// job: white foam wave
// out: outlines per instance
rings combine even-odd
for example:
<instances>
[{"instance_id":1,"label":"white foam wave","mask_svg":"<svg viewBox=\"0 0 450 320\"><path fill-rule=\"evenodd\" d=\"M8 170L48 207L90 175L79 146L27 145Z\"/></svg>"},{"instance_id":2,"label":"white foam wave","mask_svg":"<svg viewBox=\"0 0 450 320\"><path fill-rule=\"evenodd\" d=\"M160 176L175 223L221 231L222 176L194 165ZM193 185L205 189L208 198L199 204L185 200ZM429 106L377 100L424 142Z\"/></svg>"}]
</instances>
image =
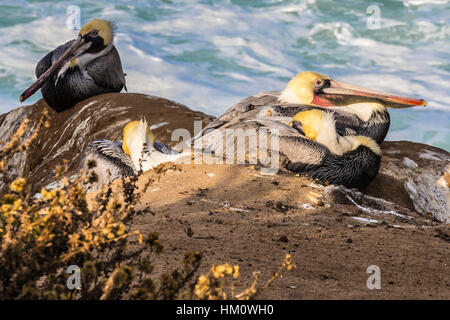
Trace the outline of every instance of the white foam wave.
<instances>
[{"instance_id":1,"label":"white foam wave","mask_svg":"<svg viewBox=\"0 0 450 320\"><path fill-rule=\"evenodd\" d=\"M95 2L87 0L82 9L82 23L94 17L90 12L96 12L94 16L116 20L118 27L116 45L121 55L129 91L162 96L217 116L244 97L263 91L282 89L290 77L303 70L314 70L331 76L336 79L397 94L427 99L429 103L428 113L411 109L393 112L393 125L389 137L393 139L410 139L450 146L442 142L450 136L448 122L450 111L450 30L441 7L446 1L403 0L404 8L382 6L381 30L368 31L366 25L367 13L352 5L350 10L337 14L330 0L329 11L325 1L318 3L312 0L240 2L228 1L218 2L186 0L177 1L176 5L166 2L141 2L125 3L114 0ZM31 2L22 0L38 12L28 22L0 28L0 113L19 105L14 99L34 78L34 68L37 61L48 51L76 36L76 31L66 29L66 3ZM413 119L414 123L398 125L402 117ZM389 15L387 10L397 10L398 15ZM148 18L142 18L142 14L150 14ZM343 0L342 7L350 4ZM11 88L1 87L4 82Z\"/></svg>"},{"instance_id":2,"label":"white foam wave","mask_svg":"<svg viewBox=\"0 0 450 320\"><path fill-rule=\"evenodd\" d=\"M436 5L447 4L448 2L448 0L403 0L404 5L407 6L416 6L427 5L438 4Z\"/></svg>"}]
</instances>

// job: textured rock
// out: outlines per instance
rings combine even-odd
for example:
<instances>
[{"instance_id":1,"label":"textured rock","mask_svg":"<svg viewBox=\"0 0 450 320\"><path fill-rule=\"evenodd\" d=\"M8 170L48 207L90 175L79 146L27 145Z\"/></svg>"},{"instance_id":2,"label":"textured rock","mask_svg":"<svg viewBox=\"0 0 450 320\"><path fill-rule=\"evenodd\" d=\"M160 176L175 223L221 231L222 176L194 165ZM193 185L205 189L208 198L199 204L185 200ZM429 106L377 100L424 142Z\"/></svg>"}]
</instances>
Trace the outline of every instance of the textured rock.
<instances>
[{"instance_id":1,"label":"textured rock","mask_svg":"<svg viewBox=\"0 0 450 320\"><path fill-rule=\"evenodd\" d=\"M199 272L207 273L211 265L226 262L239 265L242 279L235 287L235 292L242 292L252 281L252 272L260 271L261 284L268 280L279 267L286 252L290 253L297 267L291 272L282 271L282 276L257 298L262 299L449 299L450 273L449 257L450 225L419 215L411 208L361 192L340 187L319 185L303 176L297 176L285 170L280 170L277 175L262 175L258 167L239 165L165 164L157 169L145 172L137 182L141 197L137 209L150 208L153 214L142 215L133 220L132 227L144 234L157 231L166 250L156 259L154 278L158 277L174 261L181 261L186 250L200 250L204 256ZM381 290L368 290L366 284L369 276L367 268L376 264L381 270ZM389 191L399 194L401 185ZM122 196L121 188L117 188L117 198ZM122 181L117 181L112 187L120 186ZM130 250L136 249L130 243Z\"/></svg>"},{"instance_id":2,"label":"textured rock","mask_svg":"<svg viewBox=\"0 0 450 320\"><path fill-rule=\"evenodd\" d=\"M394 142L387 142L382 145L383 155L382 165L380 169L380 176L384 175L393 179L400 183L410 199L415 210L422 215L433 215L437 220L450 223L450 154L444 150L427 145L405 141L396 141ZM399 192L396 192L389 197L396 196ZM388 197L385 193L384 198Z\"/></svg>"},{"instance_id":3,"label":"textured rock","mask_svg":"<svg viewBox=\"0 0 450 320\"><path fill-rule=\"evenodd\" d=\"M11 134L16 131L21 121L27 117L31 120L31 129L23 139L24 140L30 135L43 109L47 108L50 114L50 127L42 129L37 138L25 153L16 153L8 162L9 169L12 174L26 177L32 184L34 189L38 190L52 181L56 165L61 165L64 159L68 160L69 172L74 173L78 167L81 153L90 142L102 138L116 141L122 139L123 126L128 122L145 117L148 123L157 127L153 131L158 140L170 144L171 132L178 128L184 128L193 133L194 120L202 120L204 126L214 118L198 111L194 111L183 105L166 99L142 94L120 93L113 93L96 96L79 103L74 107L61 113L57 113L50 109L42 99L33 105L22 107L0 116L0 140L7 142ZM0 192L4 187L3 182L0 178Z\"/></svg>"},{"instance_id":4,"label":"textured rock","mask_svg":"<svg viewBox=\"0 0 450 320\"><path fill-rule=\"evenodd\" d=\"M154 279L158 278L175 261L181 261L186 251L200 250L204 257L198 273L208 273L210 265L225 262L240 265L241 276L235 287L235 293L244 290L251 282L253 271L260 271L260 284L271 278L288 251L297 267L291 272L286 272L257 298L266 299L449 299L450 271L448 262L450 234L449 214L450 154L440 149L407 141L387 142L382 143L383 157L379 174L367 188L359 191L338 186L324 186L304 177L282 169L276 175L262 175L258 166L238 165L175 164L167 163L140 176L137 183L141 197L136 209L150 208L153 214L140 215L131 221L132 230L139 230L143 235L157 231L165 248L155 261ZM50 111L50 127L42 130L30 148L25 152L15 154L7 163L13 174L26 177L37 191L54 180L54 167L64 159L68 160L69 176L76 172L80 154L89 142L101 138L120 140L124 123L145 116L150 123L159 127L153 130L158 140L171 144L171 133L178 128L185 128L193 133L193 120L198 119L205 125L214 118L168 100L137 94L109 94L92 98L59 115ZM17 129L21 120L29 117L31 125L26 137L30 136L45 105L42 100L34 105L23 107L0 116L0 139L6 142ZM372 265L380 266L382 274L382 290L368 290L366 286L368 276L367 268ZM113 183L114 199L122 197L119 180ZM88 195L89 205L98 204L93 192ZM137 241L130 239L129 248L133 253ZM0 176L0 186L4 182Z\"/></svg>"},{"instance_id":5,"label":"textured rock","mask_svg":"<svg viewBox=\"0 0 450 320\"><path fill-rule=\"evenodd\" d=\"M35 191L52 182L56 165L62 164L63 159L68 160L69 175L77 171L81 153L89 142L98 139L120 140L124 123L146 117L149 123L155 126L154 133L158 140L173 145L171 134L175 129L184 128L193 134L194 120L201 120L204 126L211 121L213 117L190 109L180 104L166 99L140 94L115 93L93 97L78 104L73 108L61 113L56 113L49 109L50 115L50 127L42 130L30 148L25 153L17 153L9 160L8 165L13 175L26 177L31 183ZM332 189L334 194L342 193L335 199L360 199L360 204L369 203L374 210L401 212L408 214L416 212L425 217L433 217L440 221L450 223L450 154L444 150L426 145L407 141L386 142L381 145L383 152L382 164L378 176L362 193L336 188ZM5 141L16 131L20 121L27 117L31 120L31 129L26 136L31 134L43 108L47 108L45 101L41 100L34 105L22 107L0 116L0 140ZM3 180L0 180L0 192L4 187Z\"/></svg>"}]
</instances>

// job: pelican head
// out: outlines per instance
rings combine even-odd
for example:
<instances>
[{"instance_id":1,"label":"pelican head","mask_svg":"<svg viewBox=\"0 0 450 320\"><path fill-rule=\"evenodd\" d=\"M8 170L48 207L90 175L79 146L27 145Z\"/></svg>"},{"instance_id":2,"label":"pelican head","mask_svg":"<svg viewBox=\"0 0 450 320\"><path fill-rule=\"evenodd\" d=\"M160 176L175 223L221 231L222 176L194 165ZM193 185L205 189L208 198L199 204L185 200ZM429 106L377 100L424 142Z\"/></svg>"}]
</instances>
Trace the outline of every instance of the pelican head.
<instances>
[{"instance_id":1,"label":"pelican head","mask_svg":"<svg viewBox=\"0 0 450 320\"><path fill-rule=\"evenodd\" d=\"M122 146L124 153L130 156L135 167L138 168L141 166L141 158L144 158L146 151L153 149L154 140L154 136L152 132L147 124L146 120L142 119L139 121L134 121L130 122L124 127L123 132L123 141Z\"/></svg>"},{"instance_id":2,"label":"pelican head","mask_svg":"<svg viewBox=\"0 0 450 320\"><path fill-rule=\"evenodd\" d=\"M142 147L145 142L148 145L153 145L154 141L154 136L152 132L148 126L146 120L142 119L139 121L134 121L130 122L124 127L123 132L123 147L122 145L123 150L126 154L130 155Z\"/></svg>"},{"instance_id":3,"label":"pelican head","mask_svg":"<svg viewBox=\"0 0 450 320\"><path fill-rule=\"evenodd\" d=\"M134 167L138 170L144 169L142 170L147 171L147 163L148 151L154 149L153 145L155 138L147 123L146 119L142 119L139 121L132 121L127 124L123 129L123 137L122 148L125 153L130 156L132 162L133 162Z\"/></svg>"},{"instance_id":4,"label":"pelican head","mask_svg":"<svg viewBox=\"0 0 450 320\"><path fill-rule=\"evenodd\" d=\"M112 44L114 35L113 29L113 25L110 21L99 19L93 19L84 25L79 32L79 37L83 38L86 43L92 43L88 51L93 52L100 51Z\"/></svg>"},{"instance_id":5,"label":"pelican head","mask_svg":"<svg viewBox=\"0 0 450 320\"><path fill-rule=\"evenodd\" d=\"M90 21L81 28L77 38L65 52L59 57L57 61L53 62L50 68L49 68L28 88L24 91L20 97L20 101L22 102L32 95L48 81L50 77L61 70L64 66L71 67L81 64L85 64L92 59L108 52L112 47L114 35L113 28L113 24L109 21L99 19L95 19Z\"/></svg>"},{"instance_id":6,"label":"pelican head","mask_svg":"<svg viewBox=\"0 0 450 320\"><path fill-rule=\"evenodd\" d=\"M311 109L313 110L303 111L298 113L293 117L292 122L292 126L296 129L302 134L309 138L316 141L319 134L322 130L320 129L328 129L324 126L329 125L327 128L333 130L335 125L331 115L331 119L324 119L329 114L317 109Z\"/></svg>"},{"instance_id":7,"label":"pelican head","mask_svg":"<svg viewBox=\"0 0 450 320\"><path fill-rule=\"evenodd\" d=\"M383 106L394 108L406 108L418 105L427 106L426 100L398 96L348 84L334 80L327 76L315 72L307 71L300 73L290 81L285 89L281 92L280 99L282 102L294 104L303 104L324 107L334 107L363 104L383 104Z\"/></svg>"},{"instance_id":8,"label":"pelican head","mask_svg":"<svg viewBox=\"0 0 450 320\"><path fill-rule=\"evenodd\" d=\"M183 153L174 151L168 146L160 142L155 141L154 136L149 127L145 119L141 119L140 121L132 121L125 126L123 132L123 137L122 148L125 154L126 154L130 157L134 167L138 171L145 172L155 167L161 163L175 161L180 158L191 154L189 153Z\"/></svg>"},{"instance_id":9,"label":"pelican head","mask_svg":"<svg viewBox=\"0 0 450 320\"><path fill-rule=\"evenodd\" d=\"M297 113L292 120L292 126L300 133L308 138L326 146L329 150L335 154L340 155L357 148L358 146L363 145L369 148L378 155L381 155L381 150L378 144L371 138L363 136L340 136L336 131L335 121L332 113L316 109L310 110Z\"/></svg>"}]
</instances>

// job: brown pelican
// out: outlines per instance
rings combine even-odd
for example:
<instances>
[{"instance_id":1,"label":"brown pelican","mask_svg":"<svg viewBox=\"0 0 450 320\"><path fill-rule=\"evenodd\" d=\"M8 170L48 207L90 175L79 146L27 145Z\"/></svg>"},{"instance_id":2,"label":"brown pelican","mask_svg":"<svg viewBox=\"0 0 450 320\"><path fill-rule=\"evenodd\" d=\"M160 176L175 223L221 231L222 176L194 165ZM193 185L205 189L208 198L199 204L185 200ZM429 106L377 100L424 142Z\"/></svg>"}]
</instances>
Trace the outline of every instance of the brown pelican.
<instances>
[{"instance_id":1,"label":"brown pelican","mask_svg":"<svg viewBox=\"0 0 450 320\"><path fill-rule=\"evenodd\" d=\"M105 184L122 177L137 175L141 172L147 171L155 167L161 163L174 161L185 155L177 152L161 142L155 141L154 136L147 124L146 120L129 122L123 129L123 141L115 142L107 140L97 140L90 143L84 151L80 163L80 169L85 171L90 170L92 166L91 161L95 161L94 171L98 174L98 184Z\"/></svg>"},{"instance_id":2,"label":"brown pelican","mask_svg":"<svg viewBox=\"0 0 450 320\"><path fill-rule=\"evenodd\" d=\"M48 105L58 112L71 108L78 102L95 95L112 92L120 92L125 86L125 79L119 55L113 44L114 35L112 23L106 20L94 19L82 27L77 38L62 45L50 52L37 63L36 70L37 80L20 95L20 101L23 102L41 88L42 94Z\"/></svg>"},{"instance_id":3,"label":"brown pelican","mask_svg":"<svg viewBox=\"0 0 450 320\"><path fill-rule=\"evenodd\" d=\"M376 141L366 136L342 136L337 133L336 128L334 114L329 112L315 109L300 112L293 117L292 127L307 139L300 137L293 139L289 137L290 142L286 145L280 142L280 152L285 153L289 160L285 167L292 171L301 173L326 183L342 185L352 188L365 188L377 175L381 161L381 150ZM294 142L303 146L290 151L290 144ZM302 152L308 152L307 156Z\"/></svg>"},{"instance_id":4,"label":"brown pelican","mask_svg":"<svg viewBox=\"0 0 450 320\"><path fill-rule=\"evenodd\" d=\"M300 73L290 81L284 90L280 92L265 92L243 99L212 122L201 132L200 136L215 129L223 130L245 120L264 117L291 117L303 110L315 109L326 110L334 113L337 131L342 135L363 135L371 138L380 144L384 139L390 126L390 119L387 107L396 108L406 108L417 105L427 106L425 100L397 96L373 90L347 84L334 80L327 76L313 72L308 71Z\"/></svg>"},{"instance_id":5,"label":"brown pelican","mask_svg":"<svg viewBox=\"0 0 450 320\"><path fill-rule=\"evenodd\" d=\"M371 138L364 136L342 136L336 130L334 113L317 109L298 112L288 123L282 123L279 119L263 118L257 118L237 123L229 127L227 131L216 130L206 133L202 142L202 148L205 153L210 153L219 158L227 159L228 155L234 156L234 149L239 149L239 139L235 138L239 132L248 139L250 147L250 141L271 141L268 149L272 154L278 151L280 160L277 164L297 173L301 173L326 183L343 185L352 188L363 188L377 175L381 159L381 151L377 143ZM258 146L260 150L245 149L245 159L249 159L256 154L260 154L261 150L268 148L264 144ZM275 148L272 144L274 136L278 141ZM262 135L270 136L270 139L261 139ZM259 155L261 164L261 155Z\"/></svg>"}]
</instances>

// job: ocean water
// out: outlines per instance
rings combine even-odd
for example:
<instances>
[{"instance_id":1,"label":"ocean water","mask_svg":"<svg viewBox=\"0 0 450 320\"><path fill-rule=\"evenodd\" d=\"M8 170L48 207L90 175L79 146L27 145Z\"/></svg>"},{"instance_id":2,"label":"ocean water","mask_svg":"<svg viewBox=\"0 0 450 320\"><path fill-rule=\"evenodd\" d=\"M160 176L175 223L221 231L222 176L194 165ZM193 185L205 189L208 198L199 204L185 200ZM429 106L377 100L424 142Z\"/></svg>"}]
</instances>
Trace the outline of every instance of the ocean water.
<instances>
[{"instance_id":1,"label":"ocean water","mask_svg":"<svg viewBox=\"0 0 450 320\"><path fill-rule=\"evenodd\" d=\"M139 92L165 97L210 114L218 115L244 97L266 90L282 90L291 77L301 71L313 70L350 83L402 95L427 99L429 106L391 111L392 123L388 139L393 140L405 139L429 144L450 150L450 2L445 0L342 1L322 0L189 0L131 1L123 0L89 1L0 0L0 114L20 106L18 96L34 79L34 69L37 61L49 51L77 36L76 24L78 17L82 25L93 17L116 21L116 43L127 77L128 92ZM41 95L36 93L26 104L36 101Z\"/></svg>"}]
</instances>

